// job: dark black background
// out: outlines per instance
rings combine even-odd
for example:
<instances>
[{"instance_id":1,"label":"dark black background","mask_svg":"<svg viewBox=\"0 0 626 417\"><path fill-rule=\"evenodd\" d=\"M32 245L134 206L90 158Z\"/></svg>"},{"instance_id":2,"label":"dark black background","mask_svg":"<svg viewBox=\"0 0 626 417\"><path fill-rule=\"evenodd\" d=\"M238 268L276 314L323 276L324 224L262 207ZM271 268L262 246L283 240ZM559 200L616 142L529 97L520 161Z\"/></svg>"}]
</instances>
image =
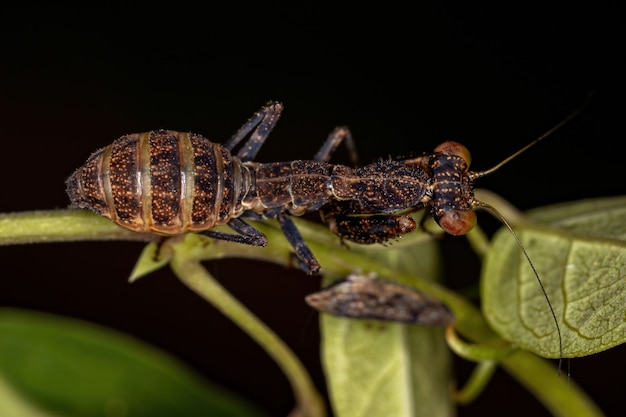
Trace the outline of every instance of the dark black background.
<instances>
[{"instance_id":1,"label":"dark black background","mask_svg":"<svg viewBox=\"0 0 626 417\"><path fill-rule=\"evenodd\" d=\"M575 121L478 185L495 191L522 209L580 198L623 194L623 161L624 67L623 20L613 3L593 1L559 7L501 6L478 7L469 2L449 2L444 6L378 4L339 8L314 1L289 6L276 2L195 7L180 4L116 7L100 6L2 6L0 32L1 212L64 208L68 203L63 180L93 152L122 134L164 128L201 133L216 142L223 142L255 111L269 99L285 102L283 117L256 160L269 161L311 158L333 127L344 123L353 130L363 161L400 154L429 151L444 140L459 140L472 151L474 169L487 169L563 119L593 88L598 91L589 107ZM125 331L174 354L207 377L246 396L274 415L285 415L293 405L290 388L277 367L246 335L187 289L166 269L131 285L126 280L143 245L137 243L97 242L1 247L0 304L32 308L86 319ZM319 279L279 267L252 262L226 261L209 265L212 272L296 351L323 390L315 315L302 298L319 287ZM623 348L572 361L572 375L610 416L620 409L624 374ZM548 415L532 396L504 373L497 373L496 380L474 404L459 408L459 415ZM445 240L451 287L477 280L476 261L462 257L467 249L460 238ZM490 231L497 226L489 215L481 214L478 220ZM458 360L460 379L467 376L468 365Z\"/></svg>"}]
</instances>

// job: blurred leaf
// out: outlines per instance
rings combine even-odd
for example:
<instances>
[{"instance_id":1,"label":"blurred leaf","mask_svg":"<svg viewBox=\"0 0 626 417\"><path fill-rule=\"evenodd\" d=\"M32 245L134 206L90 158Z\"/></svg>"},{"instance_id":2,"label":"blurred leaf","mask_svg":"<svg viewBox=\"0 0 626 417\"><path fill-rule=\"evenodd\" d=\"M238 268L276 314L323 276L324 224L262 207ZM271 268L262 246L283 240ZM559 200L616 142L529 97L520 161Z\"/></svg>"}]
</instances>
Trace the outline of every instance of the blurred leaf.
<instances>
[{"instance_id":1,"label":"blurred leaf","mask_svg":"<svg viewBox=\"0 0 626 417\"><path fill-rule=\"evenodd\" d=\"M557 318L562 337L564 358L589 355L614 347L626 341L626 208L626 197L575 201L529 212L530 222L518 225L516 230L539 274ZM502 230L495 235L482 274L482 300L484 313L491 326L504 338L523 348L545 357L555 358L560 356L556 326L538 282L517 244L508 231Z\"/></svg>"},{"instance_id":2,"label":"blurred leaf","mask_svg":"<svg viewBox=\"0 0 626 417\"><path fill-rule=\"evenodd\" d=\"M339 318L324 314L321 319L322 339L322 358L334 412L337 417L416 416L426 415L434 417L455 415L455 408L451 398L451 379L450 352L446 345L443 334L443 328L439 328L368 320ZM353 246L353 250L365 253L395 271L410 272L415 280L424 279L431 280L439 276L440 258L436 242L431 239L422 239L419 243L411 246L391 246L382 251L372 246ZM394 280L398 277L386 276L381 278ZM411 282L402 281L403 284L411 285Z\"/></svg>"},{"instance_id":3,"label":"blurred leaf","mask_svg":"<svg viewBox=\"0 0 626 417\"><path fill-rule=\"evenodd\" d=\"M0 376L4 384L0 384L0 399L11 399L13 403L0 403L0 414L5 417L7 409L32 410L33 414L19 414L20 417L35 416L104 416L108 417L141 416L262 416L241 399L210 384L167 355L130 337L85 322L32 312L5 308L0 310Z\"/></svg>"},{"instance_id":4,"label":"blurred leaf","mask_svg":"<svg viewBox=\"0 0 626 417\"><path fill-rule=\"evenodd\" d=\"M27 400L0 376L0 409L3 417L62 417L56 414L53 414L41 409Z\"/></svg>"}]
</instances>

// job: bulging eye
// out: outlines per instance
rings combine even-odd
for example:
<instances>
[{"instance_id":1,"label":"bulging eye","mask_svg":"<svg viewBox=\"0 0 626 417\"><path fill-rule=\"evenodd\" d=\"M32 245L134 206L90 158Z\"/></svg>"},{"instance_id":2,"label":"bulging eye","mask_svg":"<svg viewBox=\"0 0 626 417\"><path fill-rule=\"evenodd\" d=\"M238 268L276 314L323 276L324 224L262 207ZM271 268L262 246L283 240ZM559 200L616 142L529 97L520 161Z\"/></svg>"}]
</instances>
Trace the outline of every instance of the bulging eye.
<instances>
[{"instance_id":1,"label":"bulging eye","mask_svg":"<svg viewBox=\"0 0 626 417\"><path fill-rule=\"evenodd\" d=\"M435 148L434 153L441 153L447 155L453 155L458 156L465 160L468 166L470 165L471 161L471 155L468 149L463 145L457 142L452 141L448 141L442 143Z\"/></svg>"},{"instance_id":2,"label":"bulging eye","mask_svg":"<svg viewBox=\"0 0 626 417\"><path fill-rule=\"evenodd\" d=\"M438 222L441 228L450 235L458 236L467 234L477 223L477 218L475 212L472 210L449 210L441 216Z\"/></svg>"}]
</instances>

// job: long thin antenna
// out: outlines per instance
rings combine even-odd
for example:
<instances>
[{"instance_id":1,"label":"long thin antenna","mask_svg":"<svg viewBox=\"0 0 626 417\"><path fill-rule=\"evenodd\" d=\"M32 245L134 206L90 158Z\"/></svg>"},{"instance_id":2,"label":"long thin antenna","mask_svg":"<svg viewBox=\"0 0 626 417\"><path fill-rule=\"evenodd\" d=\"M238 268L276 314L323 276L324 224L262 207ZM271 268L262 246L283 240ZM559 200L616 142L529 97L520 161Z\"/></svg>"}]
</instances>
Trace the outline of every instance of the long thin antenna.
<instances>
[{"instance_id":1,"label":"long thin antenna","mask_svg":"<svg viewBox=\"0 0 626 417\"><path fill-rule=\"evenodd\" d=\"M564 119L539 137L522 148L492 167L486 170L478 172L475 171L468 173L469 178L472 180L491 174L510 161L555 132L576 117L586 106L595 93L595 90L591 90L587 95L584 101Z\"/></svg>"},{"instance_id":2,"label":"long thin antenna","mask_svg":"<svg viewBox=\"0 0 626 417\"><path fill-rule=\"evenodd\" d=\"M556 314L543 284L535 267L521 241L521 240L517 234L501 213L492 206L486 203L474 199L473 205L477 208L482 208L486 209L493 214L503 223L513 236L530 266L542 291L544 297L548 305L555 324L558 336L559 346L559 356L558 369L560 374L562 366L563 354L562 337L560 328Z\"/></svg>"},{"instance_id":3,"label":"long thin antenna","mask_svg":"<svg viewBox=\"0 0 626 417\"><path fill-rule=\"evenodd\" d=\"M562 366L563 354L563 347L561 331L556 314L543 284L535 267L530 258L519 237L501 213L498 212L495 208L488 204L474 199L471 204L476 208L485 208L499 219L506 227L513 236L530 266L542 291L544 297L548 305L556 327L559 343L559 357L558 370L560 375ZM581 113L595 93L595 90L590 90L585 99L579 106L560 122L546 132L530 143L489 169L477 172L473 171L468 173L468 177L472 181L492 173L519 155L549 136L569 122Z\"/></svg>"}]
</instances>

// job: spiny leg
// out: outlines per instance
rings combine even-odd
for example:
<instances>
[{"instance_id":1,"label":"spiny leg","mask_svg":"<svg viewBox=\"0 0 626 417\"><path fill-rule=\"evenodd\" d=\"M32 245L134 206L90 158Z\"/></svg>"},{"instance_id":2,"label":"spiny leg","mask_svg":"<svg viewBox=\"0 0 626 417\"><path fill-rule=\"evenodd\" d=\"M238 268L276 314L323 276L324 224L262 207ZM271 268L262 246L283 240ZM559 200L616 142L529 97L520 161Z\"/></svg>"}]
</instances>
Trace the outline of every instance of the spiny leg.
<instances>
[{"instance_id":1,"label":"spiny leg","mask_svg":"<svg viewBox=\"0 0 626 417\"><path fill-rule=\"evenodd\" d=\"M318 273L321 267L313 254L304 241L292 220L286 215L279 215L278 220L284 234L294 249L296 253L292 258L298 268L310 274L314 274ZM348 150L350 158L355 165L357 163L358 157L352 136L348 128L343 126L336 128L330 133L325 142L313 158L316 161L327 162L340 143L344 142Z\"/></svg>"},{"instance_id":2,"label":"spiny leg","mask_svg":"<svg viewBox=\"0 0 626 417\"><path fill-rule=\"evenodd\" d=\"M293 258L296 264L300 269L309 274L317 274L321 267L310 249L306 244L289 215L283 214L277 217L282 231L286 238L294 249L297 256Z\"/></svg>"},{"instance_id":3,"label":"spiny leg","mask_svg":"<svg viewBox=\"0 0 626 417\"><path fill-rule=\"evenodd\" d=\"M204 235L216 239L231 242L263 247L267 245L267 239L265 235L253 227L244 222L243 220L237 218L230 220L227 224L238 234L234 234L209 230L200 233Z\"/></svg>"},{"instance_id":4,"label":"spiny leg","mask_svg":"<svg viewBox=\"0 0 626 417\"><path fill-rule=\"evenodd\" d=\"M358 156L353 138L349 129L345 126L341 126L336 128L330 133L325 142L313 158L315 161L328 162L330 158L340 143L344 143L348 151L351 162L355 167L358 163Z\"/></svg>"},{"instance_id":5,"label":"spiny leg","mask_svg":"<svg viewBox=\"0 0 626 417\"><path fill-rule=\"evenodd\" d=\"M400 237L415 230L417 226L415 220L408 214L398 216L388 215L374 215L363 217L347 216L335 218L328 224L331 231L346 240L361 244L371 244L378 243L383 244L389 241Z\"/></svg>"},{"instance_id":6,"label":"spiny leg","mask_svg":"<svg viewBox=\"0 0 626 417\"><path fill-rule=\"evenodd\" d=\"M254 129L255 129L245 144L238 152L237 157L243 161L250 161L254 158L274 127L280 117L283 107L281 103L277 102L269 102L251 117L223 146L230 151L238 144Z\"/></svg>"},{"instance_id":7,"label":"spiny leg","mask_svg":"<svg viewBox=\"0 0 626 417\"><path fill-rule=\"evenodd\" d=\"M384 243L403 234L413 231L416 227L415 222L411 216L407 214L397 216L393 215L372 214L367 216L353 216L349 214L366 214L372 212L353 201L334 201L320 211L323 222L328 224L331 231L339 236L343 241L344 239L363 244ZM350 131L347 127L341 126L334 129L314 157L316 161L328 162L338 146L343 142L347 148L351 161L354 166L358 165L358 155L354 141Z\"/></svg>"},{"instance_id":8,"label":"spiny leg","mask_svg":"<svg viewBox=\"0 0 626 417\"><path fill-rule=\"evenodd\" d=\"M371 213L368 209L353 201L336 201L326 206L321 212L322 220L328 225L330 230L342 239L362 244L385 243L400 236L413 231L417 228L417 224L409 213L399 214L379 214Z\"/></svg>"}]
</instances>

